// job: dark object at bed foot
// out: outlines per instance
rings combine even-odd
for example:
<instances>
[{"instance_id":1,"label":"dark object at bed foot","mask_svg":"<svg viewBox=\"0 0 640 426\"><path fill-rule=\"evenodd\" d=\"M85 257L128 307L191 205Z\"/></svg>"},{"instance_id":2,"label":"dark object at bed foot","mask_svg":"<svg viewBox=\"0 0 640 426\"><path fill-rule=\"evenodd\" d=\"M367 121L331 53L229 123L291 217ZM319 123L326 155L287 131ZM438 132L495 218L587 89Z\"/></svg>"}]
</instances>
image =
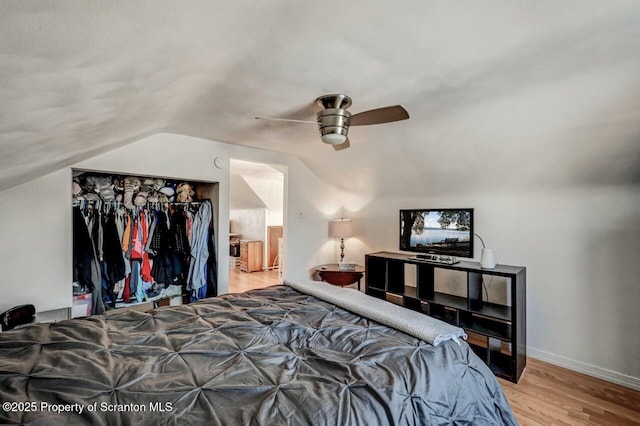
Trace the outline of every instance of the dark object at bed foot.
<instances>
[{"instance_id":1,"label":"dark object at bed foot","mask_svg":"<svg viewBox=\"0 0 640 426\"><path fill-rule=\"evenodd\" d=\"M20 325L28 324L34 322L35 318L35 313L36 311L34 305L30 304L26 304L11 308L0 315L0 323L2 327L2 331L10 330Z\"/></svg>"}]
</instances>

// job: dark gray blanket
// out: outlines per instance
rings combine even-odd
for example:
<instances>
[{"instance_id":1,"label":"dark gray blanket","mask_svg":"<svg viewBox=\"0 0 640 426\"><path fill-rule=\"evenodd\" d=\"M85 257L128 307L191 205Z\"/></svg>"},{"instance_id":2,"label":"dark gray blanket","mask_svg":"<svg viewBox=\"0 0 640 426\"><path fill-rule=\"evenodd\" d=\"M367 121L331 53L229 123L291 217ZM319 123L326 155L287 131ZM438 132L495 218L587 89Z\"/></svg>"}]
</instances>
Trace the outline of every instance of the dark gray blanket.
<instances>
[{"instance_id":1,"label":"dark gray blanket","mask_svg":"<svg viewBox=\"0 0 640 426\"><path fill-rule=\"evenodd\" d=\"M436 347L408 335L359 316L283 285L241 294L223 296L188 305L163 308L147 313L119 309L107 315L47 324L38 324L0 334L0 423L63 424L218 424L227 425L256 424L324 425L455 424L483 425L516 424L497 380L466 343L445 342Z\"/></svg>"}]
</instances>

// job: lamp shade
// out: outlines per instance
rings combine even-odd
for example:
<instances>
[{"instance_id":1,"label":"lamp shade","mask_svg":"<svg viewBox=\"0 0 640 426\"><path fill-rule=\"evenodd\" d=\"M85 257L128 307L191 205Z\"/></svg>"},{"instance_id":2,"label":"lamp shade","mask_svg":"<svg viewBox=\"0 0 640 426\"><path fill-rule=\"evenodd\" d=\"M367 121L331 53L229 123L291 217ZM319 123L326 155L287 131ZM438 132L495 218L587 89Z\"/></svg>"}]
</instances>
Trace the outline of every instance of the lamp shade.
<instances>
[{"instance_id":1,"label":"lamp shade","mask_svg":"<svg viewBox=\"0 0 640 426\"><path fill-rule=\"evenodd\" d=\"M348 238L353 236L353 228L351 219L340 219L338 220L333 220L329 222L329 236L335 238Z\"/></svg>"}]
</instances>

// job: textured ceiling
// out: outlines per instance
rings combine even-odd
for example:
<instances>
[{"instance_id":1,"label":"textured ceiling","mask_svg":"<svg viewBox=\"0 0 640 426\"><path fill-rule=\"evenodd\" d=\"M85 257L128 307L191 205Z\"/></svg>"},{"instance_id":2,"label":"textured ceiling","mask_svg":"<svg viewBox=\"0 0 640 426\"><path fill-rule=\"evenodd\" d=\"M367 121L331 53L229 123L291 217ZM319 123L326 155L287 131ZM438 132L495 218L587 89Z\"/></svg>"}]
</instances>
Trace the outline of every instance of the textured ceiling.
<instances>
[{"instance_id":1,"label":"textured ceiling","mask_svg":"<svg viewBox=\"0 0 640 426\"><path fill-rule=\"evenodd\" d=\"M155 132L168 131L293 154L301 158L320 178L337 185L376 194L410 194L422 187L432 191L510 187L640 183L640 6L637 1L415 1L281 1L55 0L5 0L0 3L0 188L5 188ZM321 142L314 125L255 122L254 115L313 119L317 95L342 91L353 97L352 113L401 102L411 113L410 121L350 129L351 148L337 153Z\"/></svg>"}]
</instances>

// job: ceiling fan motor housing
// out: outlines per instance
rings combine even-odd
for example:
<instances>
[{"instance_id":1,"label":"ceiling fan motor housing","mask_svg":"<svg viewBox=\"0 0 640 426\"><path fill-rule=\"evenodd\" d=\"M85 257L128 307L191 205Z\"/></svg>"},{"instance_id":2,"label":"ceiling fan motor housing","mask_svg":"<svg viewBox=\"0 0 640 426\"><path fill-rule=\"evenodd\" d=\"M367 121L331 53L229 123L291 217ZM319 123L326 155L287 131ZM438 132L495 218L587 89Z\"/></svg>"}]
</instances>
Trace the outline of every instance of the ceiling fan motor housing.
<instances>
[{"instance_id":1,"label":"ceiling fan motor housing","mask_svg":"<svg viewBox=\"0 0 640 426\"><path fill-rule=\"evenodd\" d=\"M321 96L316 99L316 104L320 107L324 109L330 109L334 108L341 109L345 109L349 108L352 104L352 100L349 96L342 94L330 94Z\"/></svg>"},{"instance_id":2,"label":"ceiling fan motor housing","mask_svg":"<svg viewBox=\"0 0 640 426\"><path fill-rule=\"evenodd\" d=\"M352 99L346 95L340 94L330 94L324 95L316 99L316 103L323 108L317 114L317 121L323 142L333 145L343 144L347 137L351 113L345 109L352 105Z\"/></svg>"},{"instance_id":3,"label":"ceiling fan motor housing","mask_svg":"<svg viewBox=\"0 0 640 426\"><path fill-rule=\"evenodd\" d=\"M351 116L350 112L344 109L332 108L322 110L317 113L317 120L321 136L332 135L341 135L345 137L341 139L339 138L331 139L333 138L321 138L327 143L332 143L327 141L335 140L335 144L343 143L348 133L350 116Z\"/></svg>"}]
</instances>

